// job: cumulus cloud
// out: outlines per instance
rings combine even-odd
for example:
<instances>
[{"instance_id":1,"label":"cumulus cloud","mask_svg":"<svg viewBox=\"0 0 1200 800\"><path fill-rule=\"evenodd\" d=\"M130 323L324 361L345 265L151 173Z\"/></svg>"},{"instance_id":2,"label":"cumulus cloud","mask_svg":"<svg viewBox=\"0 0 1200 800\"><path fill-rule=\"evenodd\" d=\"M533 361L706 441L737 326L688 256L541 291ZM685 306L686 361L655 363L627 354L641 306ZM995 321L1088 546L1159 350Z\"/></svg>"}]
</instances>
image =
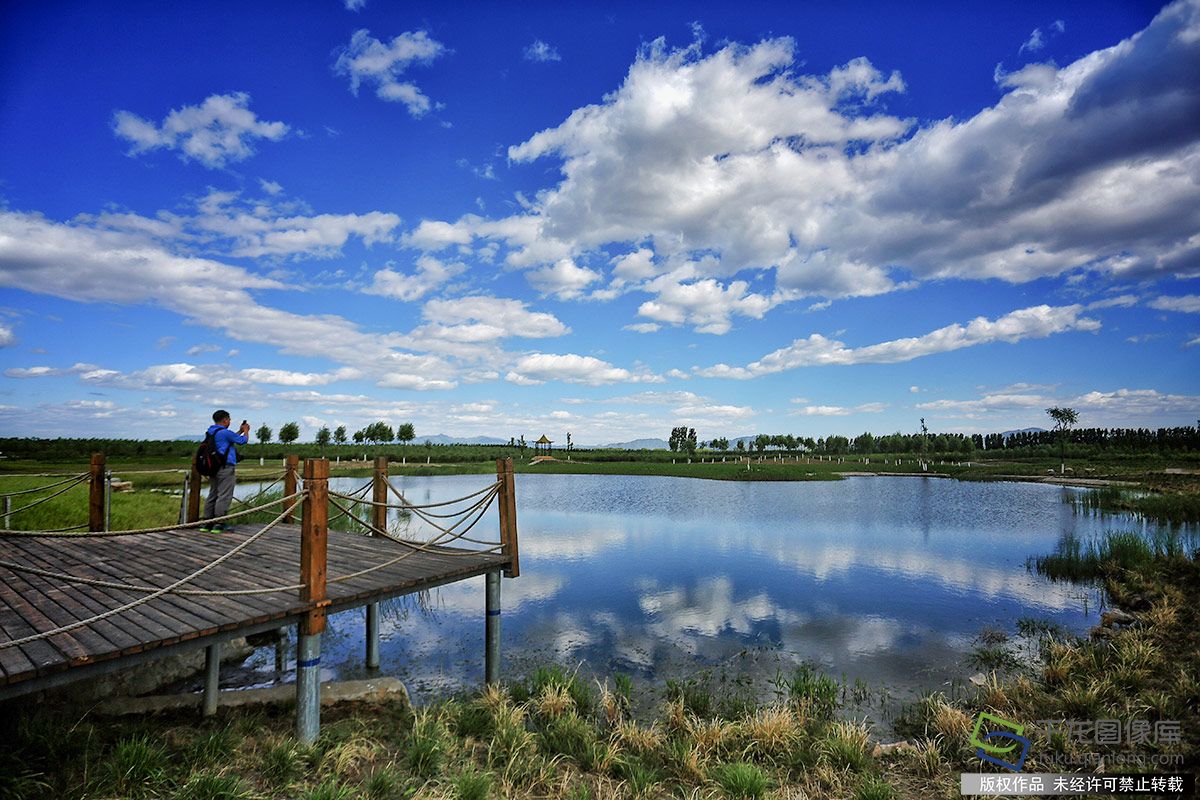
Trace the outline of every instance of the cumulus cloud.
<instances>
[{"instance_id":1,"label":"cumulus cloud","mask_svg":"<svg viewBox=\"0 0 1200 800\"><path fill-rule=\"evenodd\" d=\"M171 111L159 125L129 111L119 110L114 113L112 122L114 134L130 143L129 155L136 155L159 148L178 149L182 158L195 160L210 168L219 168L230 162L242 161L254 154L253 141L261 139L277 142L289 132L289 126L282 122L268 122L260 119L248 107L251 98L247 93L239 92L223 95L212 95L198 105L182 107Z\"/></svg>"},{"instance_id":2,"label":"cumulus cloud","mask_svg":"<svg viewBox=\"0 0 1200 800\"><path fill-rule=\"evenodd\" d=\"M0 347L7 347L15 344L17 340L15 334L10 326L4 324L0 324Z\"/></svg>"},{"instance_id":3,"label":"cumulus cloud","mask_svg":"<svg viewBox=\"0 0 1200 800\"><path fill-rule=\"evenodd\" d=\"M421 315L428 323L415 329L411 335L416 345L432 349L444 349L464 356L499 355L494 351L477 349L479 345L490 345L504 338L545 338L562 336L570 332L569 328L551 313L529 310L527 302L506 298L500 298L484 295L473 295L459 298L431 300L425 304Z\"/></svg>"},{"instance_id":4,"label":"cumulus cloud","mask_svg":"<svg viewBox=\"0 0 1200 800\"><path fill-rule=\"evenodd\" d=\"M356 96L362 83L374 84L377 97L386 101L402 103L413 117L420 118L431 110L432 102L412 81L403 79L404 74L413 64L426 65L447 52L445 46L433 39L425 31L403 32L386 43L372 37L367 29L360 29L353 34L348 45L341 50L334 65L334 72L349 77L351 90Z\"/></svg>"},{"instance_id":5,"label":"cumulus cloud","mask_svg":"<svg viewBox=\"0 0 1200 800\"><path fill-rule=\"evenodd\" d=\"M372 284L363 291L369 294L374 294L389 297L403 301L411 301L419 299L467 270L467 266L461 262L447 263L425 253L417 259L415 273L402 273L389 267L375 273Z\"/></svg>"},{"instance_id":6,"label":"cumulus cloud","mask_svg":"<svg viewBox=\"0 0 1200 800\"><path fill-rule=\"evenodd\" d=\"M1082 305L1056 307L1040 305L1014 311L994 320L979 316L965 325L956 323L917 337L908 337L856 348L849 347L840 341L815 334L772 352L744 367L721 364L706 368L693 368L700 376L747 379L801 367L874 363L899 363L934 354L996 342L1014 343L1025 339L1039 338L1070 331L1095 331L1101 327L1097 320L1081 316Z\"/></svg>"},{"instance_id":7,"label":"cumulus cloud","mask_svg":"<svg viewBox=\"0 0 1200 800\"><path fill-rule=\"evenodd\" d=\"M1200 295L1186 295L1182 296L1160 296L1150 301L1150 307L1161 310L1188 313L1200 313Z\"/></svg>"},{"instance_id":8,"label":"cumulus cloud","mask_svg":"<svg viewBox=\"0 0 1200 800\"><path fill-rule=\"evenodd\" d=\"M775 278L745 308L753 312L808 295L831 298L880 294L936 278L997 279L1017 283L1078 271L1128 278L1199 274L1200 224L1200 87L1191 77L1200 72L1200 4L1180 1L1165 8L1142 32L1062 67L1040 63L998 76L1001 99L971 118L933 120L920 126L885 112L888 96L907 89L902 77L859 58L824 74L805 74L797 63L791 39L772 39L703 53L699 43L677 51L655 41L640 52L621 85L597 103L577 109L565 120L508 149L515 165L545 159L559 165L560 178L512 217L491 220L468 214L453 222L425 221L406 240L417 247L469 246L478 239L501 246L504 263L511 269L543 270L565 259L595 265L622 251L641 253L636 259L611 266L624 291L647 291L650 320L722 331L741 309L715 319L697 318L659 293L709 294L730 305L742 298L735 276L744 269ZM696 264L687 280L651 282L687 259Z\"/></svg>"},{"instance_id":9,"label":"cumulus cloud","mask_svg":"<svg viewBox=\"0 0 1200 800\"><path fill-rule=\"evenodd\" d=\"M584 288L601 278L599 274L587 268L577 266L573 260L564 258L559 260L552 265L528 273L529 282L543 294L556 296L561 299L571 299L579 296Z\"/></svg>"},{"instance_id":10,"label":"cumulus cloud","mask_svg":"<svg viewBox=\"0 0 1200 800\"><path fill-rule=\"evenodd\" d=\"M347 10L357 12L362 10L366 6L367 0L344 0L344 5Z\"/></svg>"},{"instance_id":11,"label":"cumulus cloud","mask_svg":"<svg viewBox=\"0 0 1200 800\"><path fill-rule=\"evenodd\" d=\"M524 49L523 53L525 60L536 62L550 62L561 61L561 57L557 49L540 39L536 39Z\"/></svg>"},{"instance_id":12,"label":"cumulus cloud","mask_svg":"<svg viewBox=\"0 0 1200 800\"><path fill-rule=\"evenodd\" d=\"M511 370L506 374L505 379L519 385L535 385L551 381L591 385L600 385L630 382L656 382L662 379L650 374L637 374L594 357L575 354L556 354L534 353L520 357Z\"/></svg>"}]
</instances>

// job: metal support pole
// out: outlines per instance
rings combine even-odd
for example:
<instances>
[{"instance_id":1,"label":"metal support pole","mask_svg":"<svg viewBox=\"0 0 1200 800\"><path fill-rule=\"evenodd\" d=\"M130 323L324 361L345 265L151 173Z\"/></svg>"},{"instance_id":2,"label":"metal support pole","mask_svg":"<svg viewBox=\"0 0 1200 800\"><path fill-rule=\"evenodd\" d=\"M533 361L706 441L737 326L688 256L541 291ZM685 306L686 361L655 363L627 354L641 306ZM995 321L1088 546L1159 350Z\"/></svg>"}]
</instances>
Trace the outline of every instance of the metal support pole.
<instances>
[{"instance_id":1,"label":"metal support pole","mask_svg":"<svg viewBox=\"0 0 1200 800\"><path fill-rule=\"evenodd\" d=\"M286 664L286 652L287 638L285 629L279 628L275 646L275 671L278 675L284 672Z\"/></svg>"},{"instance_id":2,"label":"metal support pole","mask_svg":"<svg viewBox=\"0 0 1200 800\"><path fill-rule=\"evenodd\" d=\"M187 505L188 495L189 479L185 476L183 480L181 498L179 517L179 522L181 525L187 523Z\"/></svg>"},{"instance_id":3,"label":"metal support pole","mask_svg":"<svg viewBox=\"0 0 1200 800\"><path fill-rule=\"evenodd\" d=\"M4 529L8 530L11 529L11 518L10 516L12 501L11 495L5 495L3 504L4 510Z\"/></svg>"},{"instance_id":4,"label":"metal support pole","mask_svg":"<svg viewBox=\"0 0 1200 800\"><path fill-rule=\"evenodd\" d=\"M207 646L205 650L205 676L202 709L202 716L210 717L215 715L218 707L219 687L220 656L221 646L219 642Z\"/></svg>"},{"instance_id":5,"label":"metal support pole","mask_svg":"<svg viewBox=\"0 0 1200 800\"><path fill-rule=\"evenodd\" d=\"M368 669L376 670L380 668L380 640L379 603L368 603L366 607L366 665Z\"/></svg>"},{"instance_id":6,"label":"metal support pole","mask_svg":"<svg viewBox=\"0 0 1200 800\"><path fill-rule=\"evenodd\" d=\"M112 472L107 470L105 474L104 499L104 532L111 531L111 515L112 493Z\"/></svg>"},{"instance_id":7,"label":"metal support pole","mask_svg":"<svg viewBox=\"0 0 1200 800\"><path fill-rule=\"evenodd\" d=\"M296 734L299 741L304 744L311 744L318 736L320 720L320 633L308 634L298 633L296 679L297 705Z\"/></svg>"},{"instance_id":8,"label":"metal support pole","mask_svg":"<svg viewBox=\"0 0 1200 800\"><path fill-rule=\"evenodd\" d=\"M490 684L495 684L499 682L500 666L500 618L501 614L500 595L501 572L487 572L485 576L486 584L485 659L485 683Z\"/></svg>"}]
</instances>

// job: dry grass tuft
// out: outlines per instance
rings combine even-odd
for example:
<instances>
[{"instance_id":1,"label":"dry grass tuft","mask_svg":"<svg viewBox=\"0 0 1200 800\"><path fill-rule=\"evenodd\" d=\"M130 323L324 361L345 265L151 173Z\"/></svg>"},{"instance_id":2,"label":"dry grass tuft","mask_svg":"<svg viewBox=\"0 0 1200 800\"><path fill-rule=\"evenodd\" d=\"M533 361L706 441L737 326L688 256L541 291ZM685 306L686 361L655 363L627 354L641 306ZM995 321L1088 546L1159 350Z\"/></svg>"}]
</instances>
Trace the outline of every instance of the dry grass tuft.
<instances>
[{"instance_id":1,"label":"dry grass tuft","mask_svg":"<svg viewBox=\"0 0 1200 800\"><path fill-rule=\"evenodd\" d=\"M548 719L555 719L560 717L568 711L574 710L575 704L566 686L554 684L546 684L534 702L539 715Z\"/></svg>"}]
</instances>

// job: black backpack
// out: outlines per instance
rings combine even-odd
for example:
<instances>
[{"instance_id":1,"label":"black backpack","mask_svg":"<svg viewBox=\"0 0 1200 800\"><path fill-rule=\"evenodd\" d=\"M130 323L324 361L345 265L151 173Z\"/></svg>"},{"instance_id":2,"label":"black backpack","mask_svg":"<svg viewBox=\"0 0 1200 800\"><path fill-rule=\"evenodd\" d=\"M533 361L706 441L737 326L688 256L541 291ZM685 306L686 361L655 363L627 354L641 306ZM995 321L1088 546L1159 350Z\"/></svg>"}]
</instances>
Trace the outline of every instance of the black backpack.
<instances>
[{"instance_id":1,"label":"black backpack","mask_svg":"<svg viewBox=\"0 0 1200 800\"><path fill-rule=\"evenodd\" d=\"M204 440L197 450L195 461L198 473L203 476L212 477L226 464L227 454L223 455L219 453L216 444L214 433L207 433Z\"/></svg>"}]
</instances>

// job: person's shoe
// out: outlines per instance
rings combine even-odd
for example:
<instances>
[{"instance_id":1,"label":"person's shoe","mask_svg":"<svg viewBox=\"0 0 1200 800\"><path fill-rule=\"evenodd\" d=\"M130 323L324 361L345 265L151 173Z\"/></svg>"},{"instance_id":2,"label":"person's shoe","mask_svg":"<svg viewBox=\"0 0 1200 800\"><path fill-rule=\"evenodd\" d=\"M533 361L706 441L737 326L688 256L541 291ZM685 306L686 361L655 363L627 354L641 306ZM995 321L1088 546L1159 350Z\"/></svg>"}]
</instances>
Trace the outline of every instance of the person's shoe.
<instances>
[{"instance_id":1,"label":"person's shoe","mask_svg":"<svg viewBox=\"0 0 1200 800\"><path fill-rule=\"evenodd\" d=\"M208 533L213 532L213 526L206 523L200 526L197 530L202 533Z\"/></svg>"}]
</instances>

